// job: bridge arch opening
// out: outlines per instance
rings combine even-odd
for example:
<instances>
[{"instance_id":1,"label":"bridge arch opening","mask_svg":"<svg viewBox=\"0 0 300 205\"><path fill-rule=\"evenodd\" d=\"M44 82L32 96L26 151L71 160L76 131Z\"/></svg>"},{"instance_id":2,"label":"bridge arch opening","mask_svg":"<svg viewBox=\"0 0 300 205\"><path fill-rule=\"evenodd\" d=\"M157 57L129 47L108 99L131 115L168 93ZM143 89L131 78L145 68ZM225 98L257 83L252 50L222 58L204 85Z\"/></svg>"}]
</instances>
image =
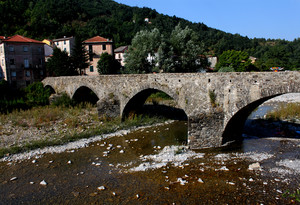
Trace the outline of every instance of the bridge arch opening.
<instances>
[{"instance_id":1,"label":"bridge arch opening","mask_svg":"<svg viewBox=\"0 0 300 205\"><path fill-rule=\"evenodd\" d=\"M135 116L142 115L146 115L152 117L163 117L168 119L185 121L189 120L184 110L179 108L175 100L166 93L162 91L157 89L150 88L141 91L131 98L124 108L122 115L122 120L125 120L127 118L131 118Z\"/></svg>"},{"instance_id":2,"label":"bridge arch opening","mask_svg":"<svg viewBox=\"0 0 300 205\"><path fill-rule=\"evenodd\" d=\"M98 100L99 100L98 96L89 88L85 86L80 86L75 92L72 98L75 102L76 104L87 103L91 103L92 105L96 105Z\"/></svg>"},{"instance_id":3,"label":"bridge arch opening","mask_svg":"<svg viewBox=\"0 0 300 205\"><path fill-rule=\"evenodd\" d=\"M264 118L266 111L265 111L259 116L253 116L254 112L258 110L262 104L265 106L269 106L268 110L271 111L276 109L277 100L272 103L269 100L281 96L285 97L285 94L278 94L280 95L275 95L263 98L251 103L244 107L240 110L231 118L227 124L222 136L222 144L225 144L233 142L237 143L241 143L244 139L243 134L249 135L257 137L276 137L277 135L275 134L280 127L282 123L287 123L285 122L280 122L277 128L266 129L267 126L272 124L273 122L268 120ZM297 92L298 98L300 98L300 94ZM282 104L286 104L286 102L282 101ZM264 104L267 100L267 104L268 105ZM253 125L247 125L251 123ZM288 137L293 137L292 135ZM300 133L299 136L300 138Z\"/></svg>"},{"instance_id":4,"label":"bridge arch opening","mask_svg":"<svg viewBox=\"0 0 300 205\"><path fill-rule=\"evenodd\" d=\"M165 143L176 143L174 145L180 145L188 143L188 118L184 110L179 108L175 100L166 93L160 90L156 89L149 88L141 91L131 98L126 105L123 111L122 116L122 120L135 118L137 116L143 119L143 117L156 118L160 118L164 120L170 119L175 121L170 124L165 125L164 131L161 131L156 137L156 134L152 135L151 142L155 142L159 141L162 143L161 146L165 146ZM159 137L159 140L156 138Z\"/></svg>"},{"instance_id":5,"label":"bridge arch opening","mask_svg":"<svg viewBox=\"0 0 300 205\"><path fill-rule=\"evenodd\" d=\"M47 86L46 84L45 89L48 89L50 91L50 95L55 94L56 93L52 86L48 85Z\"/></svg>"}]
</instances>

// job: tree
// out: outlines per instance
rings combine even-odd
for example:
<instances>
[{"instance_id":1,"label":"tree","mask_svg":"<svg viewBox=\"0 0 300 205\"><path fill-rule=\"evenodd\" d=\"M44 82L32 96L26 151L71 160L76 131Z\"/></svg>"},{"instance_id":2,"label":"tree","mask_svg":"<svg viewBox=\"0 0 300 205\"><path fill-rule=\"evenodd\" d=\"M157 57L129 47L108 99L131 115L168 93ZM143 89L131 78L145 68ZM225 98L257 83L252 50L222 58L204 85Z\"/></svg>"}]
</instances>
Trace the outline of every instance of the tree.
<instances>
[{"instance_id":1,"label":"tree","mask_svg":"<svg viewBox=\"0 0 300 205\"><path fill-rule=\"evenodd\" d=\"M249 59L249 55L247 52L241 51L229 50L224 52L219 56L219 60L216 66L216 68L217 72L220 68L225 67L230 67L234 69L234 71L239 72L250 71L251 60Z\"/></svg>"},{"instance_id":2,"label":"tree","mask_svg":"<svg viewBox=\"0 0 300 205\"><path fill-rule=\"evenodd\" d=\"M113 56L107 53L103 53L102 55L101 53L100 59L97 63L98 73L101 74L116 74L119 70L121 66L119 62L116 60L115 60Z\"/></svg>"},{"instance_id":3,"label":"tree","mask_svg":"<svg viewBox=\"0 0 300 205\"><path fill-rule=\"evenodd\" d=\"M206 68L208 64L206 58L201 56L204 52L203 45L198 45L198 38L196 34L193 30L186 26L184 30L179 23L172 32L170 38L170 43L171 49L169 53L172 57L166 62L171 63L168 67L167 72L194 72L198 71L202 68Z\"/></svg>"},{"instance_id":4,"label":"tree","mask_svg":"<svg viewBox=\"0 0 300 205\"><path fill-rule=\"evenodd\" d=\"M71 65L71 62L70 57L69 57L67 52L63 51L62 51L58 48L54 48L53 53L53 55L49 60L46 65L46 70L47 68L48 75L53 76L67 76L78 75L78 73L75 68Z\"/></svg>"},{"instance_id":5,"label":"tree","mask_svg":"<svg viewBox=\"0 0 300 205\"><path fill-rule=\"evenodd\" d=\"M25 88L26 98L26 104L30 106L37 106L46 105L49 103L50 91L49 89L44 88L43 84L40 82L36 82L32 84L31 84Z\"/></svg>"},{"instance_id":6,"label":"tree","mask_svg":"<svg viewBox=\"0 0 300 205\"><path fill-rule=\"evenodd\" d=\"M76 38L75 41L76 41L73 50L71 58L71 62L74 69L75 70L77 70L80 74L84 73L84 71L89 65L88 60L88 56L86 51L84 47L80 38Z\"/></svg>"},{"instance_id":7,"label":"tree","mask_svg":"<svg viewBox=\"0 0 300 205\"><path fill-rule=\"evenodd\" d=\"M126 68L126 72L131 73L149 73L153 71L153 69L157 63L157 60L155 56L158 49L161 43L161 35L158 29L157 30L156 28L151 31L144 30L137 33L133 39L131 45L128 50L128 51L125 56Z\"/></svg>"}]
</instances>

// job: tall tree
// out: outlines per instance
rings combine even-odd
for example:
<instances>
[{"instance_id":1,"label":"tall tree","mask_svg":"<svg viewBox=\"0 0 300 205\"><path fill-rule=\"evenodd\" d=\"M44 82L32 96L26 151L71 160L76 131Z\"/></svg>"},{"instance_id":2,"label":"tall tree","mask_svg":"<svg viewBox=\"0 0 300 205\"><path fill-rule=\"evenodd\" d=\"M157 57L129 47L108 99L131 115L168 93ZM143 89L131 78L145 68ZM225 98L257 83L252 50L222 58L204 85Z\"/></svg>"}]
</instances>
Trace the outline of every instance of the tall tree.
<instances>
[{"instance_id":1,"label":"tall tree","mask_svg":"<svg viewBox=\"0 0 300 205\"><path fill-rule=\"evenodd\" d=\"M46 70L47 68L48 75L53 76L67 76L78 75L78 73L71 64L71 62L70 57L69 57L67 52L63 51L62 51L58 48L54 48L53 53L53 55L49 60L46 65Z\"/></svg>"},{"instance_id":2,"label":"tall tree","mask_svg":"<svg viewBox=\"0 0 300 205\"><path fill-rule=\"evenodd\" d=\"M73 51L71 57L71 61L72 65L74 68L74 70L77 70L80 74L84 73L84 71L89 65L88 60L88 56L86 51L84 47L80 38L76 37L75 40L75 45L73 49Z\"/></svg>"}]
</instances>

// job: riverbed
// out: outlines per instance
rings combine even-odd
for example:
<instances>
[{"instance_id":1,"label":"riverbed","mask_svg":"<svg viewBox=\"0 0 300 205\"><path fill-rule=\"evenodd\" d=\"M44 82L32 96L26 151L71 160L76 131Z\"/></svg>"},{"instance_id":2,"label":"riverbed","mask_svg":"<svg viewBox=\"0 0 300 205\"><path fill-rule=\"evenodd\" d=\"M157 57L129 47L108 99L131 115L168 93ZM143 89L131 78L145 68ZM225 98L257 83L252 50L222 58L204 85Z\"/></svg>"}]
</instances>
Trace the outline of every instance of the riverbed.
<instances>
[{"instance_id":1,"label":"riverbed","mask_svg":"<svg viewBox=\"0 0 300 205\"><path fill-rule=\"evenodd\" d=\"M283 194L288 191L292 193L299 189L300 159L300 140L295 138L262 138L246 137L242 145L235 147L225 147L221 149L208 149L195 151L189 150L186 145L187 133L187 122L173 121L153 127L140 128L132 132L120 132L115 135L100 136L90 140L80 147L74 144L66 145L67 149L55 154L55 150L59 150L59 147L50 148L46 151L34 151L28 154L9 157L0 162L0 204L292 204L294 199Z\"/></svg>"}]
</instances>

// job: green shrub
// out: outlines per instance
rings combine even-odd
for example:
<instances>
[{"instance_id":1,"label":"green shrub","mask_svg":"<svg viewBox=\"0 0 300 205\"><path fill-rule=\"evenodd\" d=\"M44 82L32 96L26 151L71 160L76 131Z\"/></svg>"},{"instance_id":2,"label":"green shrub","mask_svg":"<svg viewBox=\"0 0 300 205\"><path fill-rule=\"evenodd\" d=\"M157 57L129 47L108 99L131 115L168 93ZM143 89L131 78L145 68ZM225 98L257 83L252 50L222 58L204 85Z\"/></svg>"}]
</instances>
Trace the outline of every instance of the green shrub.
<instances>
[{"instance_id":1,"label":"green shrub","mask_svg":"<svg viewBox=\"0 0 300 205\"><path fill-rule=\"evenodd\" d=\"M60 96L55 98L51 103L51 105L55 106L70 107L75 105L74 99L73 101L66 93L64 93Z\"/></svg>"},{"instance_id":2,"label":"green shrub","mask_svg":"<svg viewBox=\"0 0 300 205\"><path fill-rule=\"evenodd\" d=\"M48 88L44 88L43 84L40 82L36 82L31 84L25 88L26 98L26 104L30 106L31 107L36 106L40 106L49 104L50 91Z\"/></svg>"}]
</instances>

